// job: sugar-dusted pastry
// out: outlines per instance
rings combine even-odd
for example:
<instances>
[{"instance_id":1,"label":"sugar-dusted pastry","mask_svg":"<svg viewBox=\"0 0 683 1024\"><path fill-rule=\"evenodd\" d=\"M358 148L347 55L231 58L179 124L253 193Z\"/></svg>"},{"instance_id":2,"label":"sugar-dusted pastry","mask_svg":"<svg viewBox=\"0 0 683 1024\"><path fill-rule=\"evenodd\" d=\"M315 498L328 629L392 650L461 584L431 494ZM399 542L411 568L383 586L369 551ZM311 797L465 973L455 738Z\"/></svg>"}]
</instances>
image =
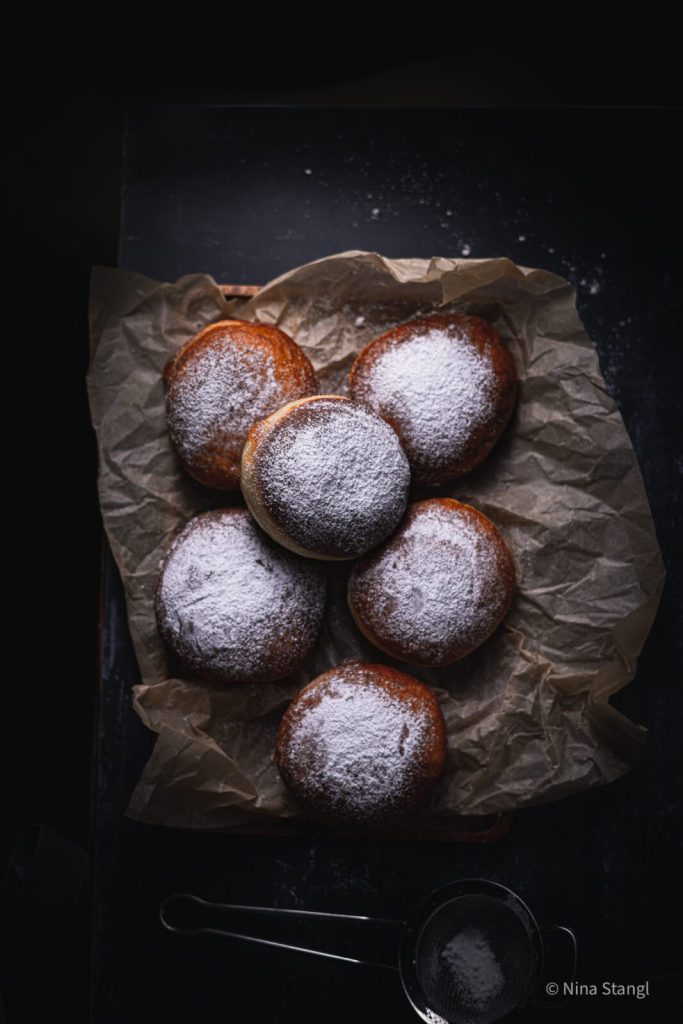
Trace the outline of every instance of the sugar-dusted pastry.
<instances>
[{"instance_id":1,"label":"sugar-dusted pastry","mask_svg":"<svg viewBox=\"0 0 683 1024\"><path fill-rule=\"evenodd\" d=\"M410 481L409 463L394 430L373 412L344 397L329 395L306 398L289 404L252 427L243 450L241 484L244 497L255 518L267 533L282 545L307 557L325 559L350 559L363 554L384 540L398 525L406 506Z\"/></svg>"},{"instance_id":2,"label":"sugar-dusted pastry","mask_svg":"<svg viewBox=\"0 0 683 1024\"><path fill-rule=\"evenodd\" d=\"M240 461L246 436L254 421L268 415L289 401L318 392L318 384L312 365L299 347L287 334L273 326L239 320L226 320L209 325L186 343L165 368L167 424L174 447L187 472L204 485L219 490L233 490L239 487Z\"/></svg>"},{"instance_id":3,"label":"sugar-dusted pastry","mask_svg":"<svg viewBox=\"0 0 683 1024\"><path fill-rule=\"evenodd\" d=\"M349 388L351 398L365 404L392 425L397 432L409 459L413 478L416 483L441 485L454 480L473 469L483 461L501 435L514 409L517 386L517 375L512 357L494 327L481 317L454 314L423 317L395 327L370 343L360 352L350 371Z\"/></svg>"},{"instance_id":4,"label":"sugar-dusted pastry","mask_svg":"<svg viewBox=\"0 0 683 1024\"><path fill-rule=\"evenodd\" d=\"M391 824L425 804L446 764L446 730L440 706L432 690L418 680L387 666L350 660L317 677L297 694L282 718L276 741L275 761L289 793L306 812L325 823L345 827L373 827Z\"/></svg>"},{"instance_id":5,"label":"sugar-dusted pastry","mask_svg":"<svg viewBox=\"0 0 683 1024\"><path fill-rule=\"evenodd\" d=\"M326 581L319 565L280 548L265 535L244 508L209 511L192 518L175 539L163 560L155 596L155 611L161 636L187 669L205 678L228 683L277 680L299 669L315 643L325 611Z\"/></svg>"},{"instance_id":6,"label":"sugar-dusted pastry","mask_svg":"<svg viewBox=\"0 0 683 1024\"><path fill-rule=\"evenodd\" d=\"M390 539L355 565L349 581L348 600L353 617L360 630L379 650L410 664L436 667L448 665L470 653L484 642L500 624L510 605L515 590L515 568L511 553L495 525L484 515L472 507L449 498L435 498L411 504L400 527Z\"/></svg>"}]
</instances>

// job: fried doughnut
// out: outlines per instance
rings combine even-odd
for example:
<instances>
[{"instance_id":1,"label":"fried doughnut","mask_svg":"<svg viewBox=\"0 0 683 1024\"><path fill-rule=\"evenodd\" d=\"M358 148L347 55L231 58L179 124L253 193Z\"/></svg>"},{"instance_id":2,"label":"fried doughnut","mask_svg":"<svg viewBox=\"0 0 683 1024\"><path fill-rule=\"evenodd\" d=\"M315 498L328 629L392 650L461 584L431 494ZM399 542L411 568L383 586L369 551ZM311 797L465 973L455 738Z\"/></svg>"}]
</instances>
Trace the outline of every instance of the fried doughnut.
<instances>
[{"instance_id":1,"label":"fried doughnut","mask_svg":"<svg viewBox=\"0 0 683 1024\"><path fill-rule=\"evenodd\" d=\"M409 460L413 479L418 484L441 485L452 481L473 469L483 461L501 435L513 411L518 386L514 362L496 330L481 317L454 314L431 316L414 320L392 329L370 343L360 352L350 371L349 392L354 400L364 403L389 422L399 435Z\"/></svg>"},{"instance_id":2,"label":"fried doughnut","mask_svg":"<svg viewBox=\"0 0 683 1024\"><path fill-rule=\"evenodd\" d=\"M499 625L509 608L515 588L515 567L510 551L493 523L476 509L449 498L435 498L411 504L400 528L388 541L356 564L349 579L348 598L351 612L361 632L379 649L400 660L416 665L438 667L448 665L470 653L487 639Z\"/></svg>"},{"instance_id":3,"label":"fried doughnut","mask_svg":"<svg viewBox=\"0 0 683 1024\"><path fill-rule=\"evenodd\" d=\"M205 512L189 521L174 541L163 559L155 595L155 611L160 634L189 672L225 683L267 681L282 678L298 669L314 646L323 618L327 584L320 566L279 548L261 530L244 508Z\"/></svg>"},{"instance_id":4,"label":"fried doughnut","mask_svg":"<svg viewBox=\"0 0 683 1024\"><path fill-rule=\"evenodd\" d=\"M384 665L350 661L320 675L297 694L284 715L277 734L275 760L282 778L293 799L312 816L330 825L372 827L391 824L425 803L446 764L446 732L442 712L433 691L414 678Z\"/></svg>"},{"instance_id":5,"label":"fried doughnut","mask_svg":"<svg viewBox=\"0 0 683 1024\"><path fill-rule=\"evenodd\" d=\"M267 533L285 547L310 558L351 559L366 552L386 538L398 524L406 507L410 480L409 463L394 430L371 411L339 395L309 397L289 404L252 427L243 451L241 480L242 492L253 515Z\"/></svg>"},{"instance_id":6,"label":"fried doughnut","mask_svg":"<svg viewBox=\"0 0 683 1024\"><path fill-rule=\"evenodd\" d=\"M236 320L227 320L209 325L186 343L165 369L167 423L172 442L182 464L191 476L208 487L220 490L235 490L239 485L240 461L243 446L251 424L292 400L316 393L318 388L316 375L308 359L291 338L278 328L265 324Z\"/></svg>"}]
</instances>

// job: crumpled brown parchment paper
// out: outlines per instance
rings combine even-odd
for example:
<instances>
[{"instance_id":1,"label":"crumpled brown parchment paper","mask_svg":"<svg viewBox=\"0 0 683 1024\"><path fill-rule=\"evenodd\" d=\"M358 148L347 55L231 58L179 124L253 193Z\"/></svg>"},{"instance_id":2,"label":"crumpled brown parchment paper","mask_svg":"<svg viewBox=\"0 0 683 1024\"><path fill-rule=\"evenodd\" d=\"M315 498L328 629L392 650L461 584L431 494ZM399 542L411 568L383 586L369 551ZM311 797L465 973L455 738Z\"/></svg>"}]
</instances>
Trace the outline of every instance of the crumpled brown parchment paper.
<instances>
[{"instance_id":1,"label":"crumpled brown parchment paper","mask_svg":"<svg viewBox=\"0 0 683 1024\"><path fill-rule=\"evenodd\" d=\"M125 586L129 625L143 681L131 693L136 712L159 737L125 813L138 820L178 827L212 829L296 815L271 759L275 732L286 703L306 680L347 658L392 662L363 639L352 623L344 598L349 565L330 565L331 593L325 626L312 664L295 678L280 682L229 687L173 676L155 624L153 596L161 556L186 519L205 509L241 502L205 490L186 475L177 462L166 431L162 371L169 357L205 324L232 315L278 325L300 343L319 372L322 393L345 392L345 377L358 349L390 326L432 310L466 310L491 319L510 347L521 379L518 406L507 432L484 465L457 484L428 493L447 494L476 506L497 524L512 549L519 576L517 596L502 628L473 655L447 669L424 670L393 663L436 687L448 727L449 769L433 795L430 815L484 814L552 800L617 778L634 763L646 733L611 707L607 698L634 677L637 658L652 623L663 587L664 570L638 464L620 415L603 382L596 353L580 322L572 285L550 272L517 266L508 259L387 259L375 253L352 251L317 260L269 282L255 298L226 301L211 276L191 273L171 285L107 267L94 267L91 285L91 360L86 382L99 449L99 491L104 527Z\"/></svg>"}]
</instances>

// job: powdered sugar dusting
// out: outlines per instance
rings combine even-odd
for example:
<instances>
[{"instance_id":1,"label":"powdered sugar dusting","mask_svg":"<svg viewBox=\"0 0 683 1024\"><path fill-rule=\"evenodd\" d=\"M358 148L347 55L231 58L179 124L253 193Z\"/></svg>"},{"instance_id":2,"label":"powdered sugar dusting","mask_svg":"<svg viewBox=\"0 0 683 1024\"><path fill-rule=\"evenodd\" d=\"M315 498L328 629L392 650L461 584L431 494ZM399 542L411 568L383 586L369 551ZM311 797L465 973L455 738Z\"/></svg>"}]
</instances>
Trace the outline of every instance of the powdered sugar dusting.
<instances>
[{"instance_id":1,"label":"powdered sugar dusting","mask_svg":"<svg viewBox=\"0 0 683 1024\"><path fill-rule=\"evenodd\" d=\"M477 928L465 928L453 936L445 945L440 955L443 966L448 971L457 990L460 1003L469 1010L474 1010L479 1020L489 1020L488 1016L481 1016L493 1007L506 987L506 980L500 965L484 933Z\"/></svg>"},{"instance_id":2,"label":"powdered sugar dusting","mask_svg":"<svg viewBox=\"0 0 683 1024\"><path fill-rule=\"evenodd\" d=\"M432 735L432 720L428 711L381 686L368 666L358 663L339 666L303 691L296 703L296 719L281 750L282 759L294 767L306 798L314 803L319 802L339 816L369 822L401 807L415 785L426 746Z\"/></svg>"},{"instance_id":3,"label":"powdered sugar dusting","mask_svg":"<svg viewBox=\"0 0 683 1024\"><path fill-rule=\"evenodd\" d=\"M501 557L498 538L481 527L468 511L436 499L411 505L403 526L390 541L355 568L349 585L349 598L357 616L369 626L381 642L400 649L409 662L431 665L447 664L478 646L495 628L507 606L509 596L505 578L506 550Z\"/></svg>"},{"instance_id":4,"label":"powdered sugar dusting","mask_svg":"<svg viewBox=\"0 0 683 1024\"><path fill-rule=\"evenodd\" d=\"M356 389L358 397L367 402L390 421L396 423L410 457L437 467L463 457L473 436L496 417L495 372L492 363L457 325L442 329L427 329L385 349L372 365L365 380L360 380Z\"/></svg>"},{"instance_id":5,"label":"powdered sugar dusting","mask_svg":"<svg viewBox=\"0 0 683 1024\"><path fill-rule=\"evenodd\" d=\"M298 406L279 422L261 444L257 470L263 501L268 511L295 541L304 547L330 556L352 557L363 553L382 541L398 524L406 505L410 480L408 460L393 429L373 413L347 400L320 398Z\"/></svg>"},{"instance_id":6,"label":"powdered sugar dusting","mask_svg":"<svg viewBox=\"0 0 683 1024\"><path fill-rule=\"evenodd\" d=\"M201 514L189 522L172 545L163 565L156 597L156 610L160 631L171 648L198 674L230 681L256 681L280 678L297 668L315 642L324 612L326 585L319 566L282 549L268 539L245 510L219 510Z\"/></svg>"}]
</instances>

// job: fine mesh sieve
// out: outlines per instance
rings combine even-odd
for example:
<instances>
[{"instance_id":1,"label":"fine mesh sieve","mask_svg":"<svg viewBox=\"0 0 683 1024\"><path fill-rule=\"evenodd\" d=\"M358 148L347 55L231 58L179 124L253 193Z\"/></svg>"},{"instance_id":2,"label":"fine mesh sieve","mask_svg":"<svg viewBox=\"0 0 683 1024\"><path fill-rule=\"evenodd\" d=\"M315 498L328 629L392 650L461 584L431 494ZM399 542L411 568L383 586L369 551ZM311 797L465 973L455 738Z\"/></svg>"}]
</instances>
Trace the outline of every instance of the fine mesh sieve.
<instances>
[{"instance_id":1,"label":"fine mesh sieve","mask_svg":"<svg viewBox=\"0 0 683 1024\"><path fill-rule=\"evenodd\" d=\"M479 1024L504 1017L524 999L534 972L535 954L527 932L517 914L500 901L487 896L472 895L450 900L434 912L425 925L419 937L416 954L416 972L419 983L431 1008L447 1019Z\"/></svg>"},{"instance_id":2,"label":"fine mesh sieve","mask_svg":"<svg viewBox=\"0 0 683 1024\"><path fill-rule=\"evenodd\" d=\"M426 898L404 923L356 915L213 903L189 894L172 894L160 904L160 921L168 931L189 935L210 933L347 962L397 969L407 997L421 1019L431 1024L511 1024L533 1000L543 969L543 944L540 929L526 904L508 888L487 880L467 879L441 887ZM233 911L307 919L331 919L393 925L400 928L398 956L391 961L371 961L291 944L206 925L174 923L170 918L181 919L183 909L187 918L188 907L208 912ZM573 960L571 978L576 966L576 941L573 931L563 926L550 926L566 934L571 942Z\"/></svg>"},{"instance_id":3,"label":"fine mesh sieve","mask_svg":"<svg viewBox=\"0 0 683 1024\"><path fill-rule=\"evenodd\" d=\"M533 998L543 968L543 948L540 931L531 913L521 899L503 886L483 880L463 880L438 890L424 901L405 925L400 955L400 973L406 994L420 1016L430 1022L444 1021L448 1024L488 1024L513 1020Z\"/></svg>"}]
</instances>

